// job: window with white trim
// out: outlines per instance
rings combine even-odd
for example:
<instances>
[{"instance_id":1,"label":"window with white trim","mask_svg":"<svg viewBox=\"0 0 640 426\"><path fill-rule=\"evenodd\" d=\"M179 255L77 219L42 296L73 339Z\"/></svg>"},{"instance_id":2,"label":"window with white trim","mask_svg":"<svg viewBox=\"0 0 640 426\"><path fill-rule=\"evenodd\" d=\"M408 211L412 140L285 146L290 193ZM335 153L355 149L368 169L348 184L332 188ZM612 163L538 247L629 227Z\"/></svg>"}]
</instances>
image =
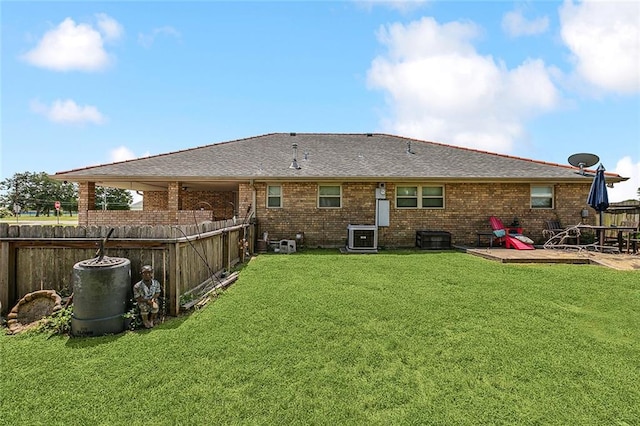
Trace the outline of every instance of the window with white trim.
<instances>
[{"instance_id":1,"label":"window with white trim","mask_svg":"<svg viewBox=\"0 0 640 426\"><path fill-rule=\"evenodd\" d=\"M444 208L444 188L441 186L421 186L422 192L422 201L421 208Z\"/></svg>"},{"instance_id":2,"label":"window with white trim","mask_svg":"<svg viewBox=\"0 0 640 426\"><path fill-rule=\"evenodd\" d=\"M341 185L319 185L318 190L318 207L323 208L341 208Z\"/></svg>"},{"instance_id":3,"label":"window with white trim","mask_svg":"<svg viewBox=\"0 0 640 426\"><path fill-rule=\"evenodd\" d=\"M444 208L444 186L422 186L396 186L396 207L401 209L404 208L414 208L437 209Z\"/></svg>"},{"instance_id":4,"label":"window with white trim","mask_svg":"<svg viewBox=\"0 0 640 426\"><path fill-rule=\"evenodd\" d=\"M554 191L552 185L532 185L530 190L531 202L531 209L550 209L554 208Z\"/></svg>"},{"instance_id":5,"label":"window with white trim","mask_svg":"<svg viewBox=\"0 0 640 426\"><path fill-rule=\"evenodd\" d=\"M417 195L418 191L418 187L398 186L396 189L396 204L397 208L418 208L418 199Z\"/></svg>"},{"instance_id":6,"label":"window with white trim","mask_svg":"<svg viewBox=\"0 0 640 426\"><path fill-rule=\"evenodd\" d=\"M278 185L268 185L267 188L267 208L282 208L282 187Z\"/></svg>"}]
</instances>

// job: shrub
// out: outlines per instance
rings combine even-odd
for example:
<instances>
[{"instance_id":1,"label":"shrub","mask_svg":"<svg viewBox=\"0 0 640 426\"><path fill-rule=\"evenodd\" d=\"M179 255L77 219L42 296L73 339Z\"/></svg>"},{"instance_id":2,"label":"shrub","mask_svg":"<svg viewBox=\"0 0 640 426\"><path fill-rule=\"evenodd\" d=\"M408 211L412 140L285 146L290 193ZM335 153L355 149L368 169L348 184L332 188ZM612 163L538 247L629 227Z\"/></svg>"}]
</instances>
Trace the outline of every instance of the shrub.
<instances>
[{"instance_id":1,"label":"shrub","mask_svg":"<svg viewBox=\"0 0 640 426\"><path fill-rule=\"evenodd\" d=\"M66 334L71 332L71 319L73 310L71 305L55 312L50 316L43 319L37 327L36 331L41 332L47 332L52 335L57 334Z\"/></svg>"}]
</instances>

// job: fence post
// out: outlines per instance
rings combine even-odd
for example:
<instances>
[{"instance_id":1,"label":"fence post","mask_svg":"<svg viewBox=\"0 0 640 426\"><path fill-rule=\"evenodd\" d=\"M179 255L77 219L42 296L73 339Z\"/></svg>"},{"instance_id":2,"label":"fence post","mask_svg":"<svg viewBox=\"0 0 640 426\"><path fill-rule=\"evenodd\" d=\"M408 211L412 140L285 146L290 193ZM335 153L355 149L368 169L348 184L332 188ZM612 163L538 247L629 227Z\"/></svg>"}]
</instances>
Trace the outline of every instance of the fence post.
<instances>
[{"instance_id":1,"label":"fence post","mask_svg":"<svg viewBox=\"0 0 640 426\"><path fill-rule=\"evenodd\" d=\"M181 286L179 281L181 275L180 271L179 252L179 242L175 242L168 244L169 250L169 260L170 264L169 273L169 288L168 295L169 311L170 315L177 316L179 312L180 288Z\"/></svg>"},{"instance_id":2,"label":"fence post","mask_svg":"<svg viewBox=\"0 0 640 426\"><path fill-rule=\"evenodd\" d=\"M1 313L7 313L11 308L10 303L15 302L15 253L15 249L10 242L2 241L0 244L0 295Z\"/></svg>"}]
</instances>

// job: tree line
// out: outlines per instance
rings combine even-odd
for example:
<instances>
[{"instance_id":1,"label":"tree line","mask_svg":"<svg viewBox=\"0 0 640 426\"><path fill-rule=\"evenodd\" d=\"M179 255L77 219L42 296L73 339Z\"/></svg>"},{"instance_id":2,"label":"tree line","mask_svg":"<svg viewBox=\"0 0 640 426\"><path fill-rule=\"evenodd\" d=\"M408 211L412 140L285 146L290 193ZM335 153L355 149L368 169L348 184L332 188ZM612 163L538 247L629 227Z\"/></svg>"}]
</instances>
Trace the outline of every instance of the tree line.
<instances>
[{"instance_id":1,"label":"tree line","mask_svg":"<svg viewBox=\"0 0 640 426\"><path fill-rule=\"evenodd\" d=\"M55 206L57 200L60 204L60 211L71 215L78 211L78 186L74 183L63 182L50 178L46 172L22 172L0 181L0 207L15 214L23 212L34 212L36 216L49 216L56 211ZM96 202L95 209L116 210L129 210L133 199L129 191L122 189L96 186Z\"/></svg>"}]
</instances>

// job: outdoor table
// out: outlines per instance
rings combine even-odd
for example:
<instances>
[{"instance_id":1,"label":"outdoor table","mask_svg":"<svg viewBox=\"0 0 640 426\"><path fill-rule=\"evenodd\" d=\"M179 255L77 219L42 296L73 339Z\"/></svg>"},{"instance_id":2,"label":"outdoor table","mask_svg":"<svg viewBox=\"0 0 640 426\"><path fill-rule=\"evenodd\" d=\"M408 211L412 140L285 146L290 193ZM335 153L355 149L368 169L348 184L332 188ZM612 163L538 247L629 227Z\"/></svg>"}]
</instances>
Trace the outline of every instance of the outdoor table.
<instances>
[{"instance_id":1,"label":"outdoor table","mask_svg":"<svg viewBox=\"0 0 640 426\"><path fill-rule=\"evenodd\" d=\"M477 247L480 247L481 241L481 237L486 237L488 238L489 246L491 249L493 246L493 241L494 233L491 231L478 231L477 234Z\"/></svg>"},{"instance_id":2,"label":"outdoor table","mask_svg":"<svg viewBox=\"0 0 640 426\"><path fill-rule=\"evenodd\" d=\"M584 229L588 229L592 230L596 232L598 236L598 240L600 251L603 251L605 235L607 231L617 231L617 235L618 245L620 253L624 252L623 251L624 245L624 241L622 236L624 232L631 232L636 231L636 227L626 226L621 226L587 225L577 225L580 230Z\"/></svg>"}]
</instances>

